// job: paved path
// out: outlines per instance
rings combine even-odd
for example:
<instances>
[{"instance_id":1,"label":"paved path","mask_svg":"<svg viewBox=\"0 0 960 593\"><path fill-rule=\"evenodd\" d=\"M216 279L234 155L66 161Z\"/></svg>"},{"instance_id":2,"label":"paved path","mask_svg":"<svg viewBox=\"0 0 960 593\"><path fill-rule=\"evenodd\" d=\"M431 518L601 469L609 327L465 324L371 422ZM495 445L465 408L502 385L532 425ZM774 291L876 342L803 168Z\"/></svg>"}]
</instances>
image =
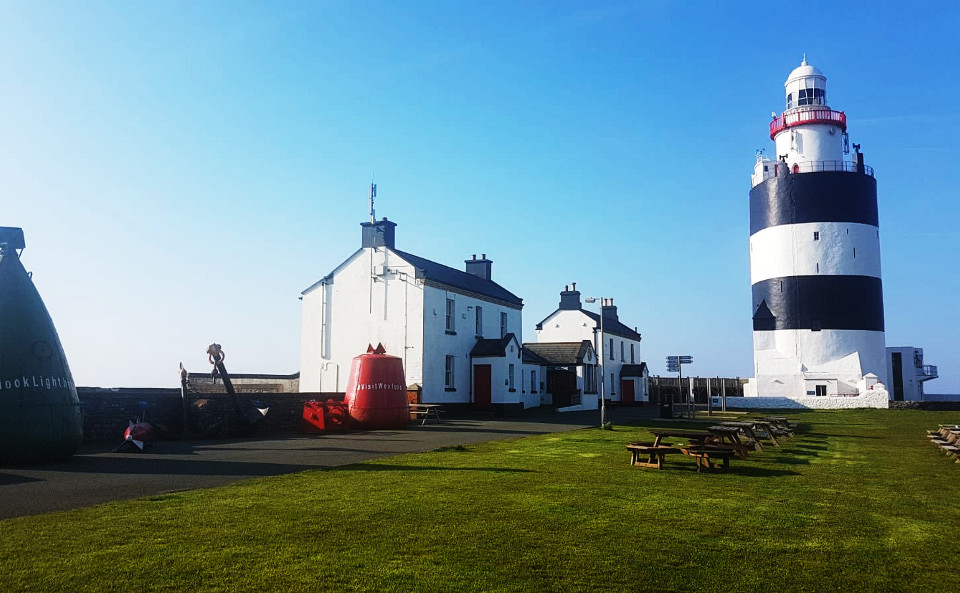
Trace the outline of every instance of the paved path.
<instances>
[{"instance_id":1,"label":"paved path","mask_svg":"<svg viewBox=\"0 0 960 593\"><path fill-rule=\"evenodd\" d=\"M114 446L85 446L67 461L26 467L0 467L0 519L78 508L106 502L176 491L219 486L240 480L357 463L380 457L433 450L439 447L515 438L537 434L566 431L599 424L598 411L557 414L549 411L525 413L520 419L496 419L481 416L467 417L421 426L414 422L406 430L359 432L344 434L270 436L231 440L183 441L159 441L146 453L113 453ZM610 408L607 419L617 424L652 416L655 411L648 408Z\"/></svg>"}]
</instances>

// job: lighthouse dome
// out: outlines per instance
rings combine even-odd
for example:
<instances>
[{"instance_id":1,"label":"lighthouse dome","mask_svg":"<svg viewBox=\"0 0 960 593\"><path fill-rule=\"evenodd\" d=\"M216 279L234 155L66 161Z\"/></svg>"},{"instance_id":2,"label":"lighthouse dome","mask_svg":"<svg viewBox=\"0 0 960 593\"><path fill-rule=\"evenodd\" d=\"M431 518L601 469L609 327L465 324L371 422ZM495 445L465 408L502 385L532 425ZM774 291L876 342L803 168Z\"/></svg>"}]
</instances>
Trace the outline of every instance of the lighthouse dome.
<instances>
[{"instance_id":1,"label":"lighthouse dome","mask_svg":"<svg viewBox=\"0 0 960 593\"><path fill-rule=\"evenodd\" d=\"M800 65L790 73L785 83L786 105L787 110L805 106L826 106L826 78L819 69L808 64L804 58Z\"/></svg>"}]
</instances>

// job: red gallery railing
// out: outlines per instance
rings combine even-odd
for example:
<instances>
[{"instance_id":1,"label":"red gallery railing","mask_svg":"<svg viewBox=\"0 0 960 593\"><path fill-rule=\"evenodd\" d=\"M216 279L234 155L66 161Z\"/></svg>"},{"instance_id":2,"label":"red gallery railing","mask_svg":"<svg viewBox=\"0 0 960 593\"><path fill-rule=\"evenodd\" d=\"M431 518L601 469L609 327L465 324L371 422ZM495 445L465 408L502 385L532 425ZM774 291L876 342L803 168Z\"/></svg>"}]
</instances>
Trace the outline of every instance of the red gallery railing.
<instances>
[{"instance_id":1,"label":"red gallery railing","mask_svg":"<svg viewBox=\"0 0 960 593\"><path fill-rule=\"evenodd\" d=\"M773 139L780 132L790 127L805 124L837 124L846 132L846 118L844 112L836 111L829 109L810 109L784 114L774 118L770 123L770 138Z\"/></svg>"}]
</instances>

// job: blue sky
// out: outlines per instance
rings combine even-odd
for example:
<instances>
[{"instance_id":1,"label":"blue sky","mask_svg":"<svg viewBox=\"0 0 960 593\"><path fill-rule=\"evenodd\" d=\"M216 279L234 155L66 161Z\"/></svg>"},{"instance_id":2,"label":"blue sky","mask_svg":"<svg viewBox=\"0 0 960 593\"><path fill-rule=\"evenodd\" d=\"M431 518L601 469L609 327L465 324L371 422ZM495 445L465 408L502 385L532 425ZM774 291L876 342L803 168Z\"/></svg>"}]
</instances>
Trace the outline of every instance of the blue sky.
<instances>
[{"instance_id":1,"label":"blue sky","mask_svg":"<svg viewBox=\"0 0 960 593\"><path fill-rule=\"evenodd\" d=\"M523 340L535 340L534 325L556 308L563 285L576 282L583 293L615 298L622 320L644 334L643 358L660 374L666 354L693 354L695 375L750 376L752 365L747 192L756 148L773 149L767 133L770 112L783 110L783 81L804 55L828 76L828 102L847 114L851 141L859 143L878 180L887 344L921 346L942 377L926 385L928 393L960 392L958 230L958 169L950 153L960 132L956 4L806 3L800 6L709 2L345 2L300 3L192 2L0 2L0 225L24 227L28 244L23 259L53 315L78 385L174 386L180 360L192 371L206 371L205 346L221 342L232 372L291 373L299 369L300 293L358 248L371 178L379 185L378 215L396 221L398 248L456 267L475 252L492 258L494 279L525 300Z\"/></svg>"}]
</instances>

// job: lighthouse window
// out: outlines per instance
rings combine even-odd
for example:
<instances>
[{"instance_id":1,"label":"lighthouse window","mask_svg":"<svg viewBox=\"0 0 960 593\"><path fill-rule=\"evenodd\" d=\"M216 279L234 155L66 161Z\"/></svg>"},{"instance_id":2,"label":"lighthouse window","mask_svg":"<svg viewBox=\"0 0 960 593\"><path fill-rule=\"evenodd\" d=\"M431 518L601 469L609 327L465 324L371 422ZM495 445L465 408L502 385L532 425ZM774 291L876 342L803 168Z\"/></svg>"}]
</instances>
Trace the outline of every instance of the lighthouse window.
<instances>
[{"instance_id":1,"label":"lighthouse window","mask_svg":"<svg viewBox=\"0 0 960 593\"><path fill-rule=\"evenodd\" d=\"M816 241L820 239L820 232L818 231L814 231L814 240Z\"/></svg>"},{"instance_id":2,"label":"lighthouse window","mask_svg":"<svg viewBox=\"0 0 960 593\"><path fill-rule=\"evenodd\" d=\"M813 331L817 332L821 331L821 324L820 320L812 320L811 323L811 331Z\"/></svg>"},{"instance_id":3,"label":"lighthouse window","mask_svg":"<svg viewBox=\"0 0 960 593\"><path fill-rule=\"evenodd\" d=\"M786 104L787 109L791 109L793 106L793 95L792 93L788 93L786 99L787 103Z\"/></svg>"},{"instance_id":4,"label":"lighthouse window","mask_svg":"<svg viewBox=\"0 0 960 593\"><path fill-rule=\"evenodd\" d=\"M814 88L812 89L800 89L797 102L798 106L809 105L820 105L824 104L824 89Z\"/></svg>"}]
</instances>

